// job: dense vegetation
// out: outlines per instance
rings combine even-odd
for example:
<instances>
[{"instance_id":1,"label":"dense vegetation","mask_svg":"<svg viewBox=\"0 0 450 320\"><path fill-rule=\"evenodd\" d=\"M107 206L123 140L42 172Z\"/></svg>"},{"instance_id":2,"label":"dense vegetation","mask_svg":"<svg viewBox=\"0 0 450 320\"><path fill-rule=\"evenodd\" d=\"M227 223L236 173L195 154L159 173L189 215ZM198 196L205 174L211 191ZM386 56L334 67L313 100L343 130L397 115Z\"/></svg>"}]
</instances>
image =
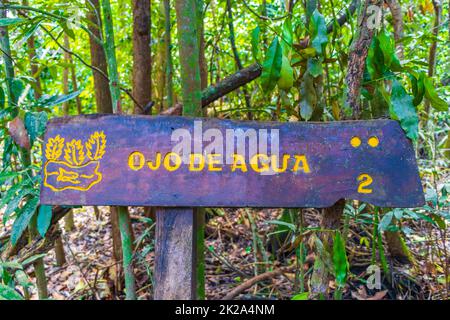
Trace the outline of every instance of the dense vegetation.
<instances>
[{"instance_id":1,"label":"dense vegetation","mask_svg":"<svg viewBox=\"0 0 450 320\"><path fill-rule=\"evenodd\" d=\"M96 113L179 114L246 120L303 121L328 121L391 118L399 121L415 148L427 203L424 207L414 209L380 208L355 201L342 201L324 210L309 208L292 210L206 209L205 247L206 297L210 299L239 296L290 299L448 299L450 287L450 201L449 197L450 131L449 96L450 90L450 2L442 0L333 0L260 0L131 0L0 1L0 7L0 248L0 299L87 299L152 298L155 215L150 208L81 207L77 208L39 206L39 192L43 134L49 117ZM184 51L188 45L196 49L192 52Z\"/></svg>"}]
</instances>

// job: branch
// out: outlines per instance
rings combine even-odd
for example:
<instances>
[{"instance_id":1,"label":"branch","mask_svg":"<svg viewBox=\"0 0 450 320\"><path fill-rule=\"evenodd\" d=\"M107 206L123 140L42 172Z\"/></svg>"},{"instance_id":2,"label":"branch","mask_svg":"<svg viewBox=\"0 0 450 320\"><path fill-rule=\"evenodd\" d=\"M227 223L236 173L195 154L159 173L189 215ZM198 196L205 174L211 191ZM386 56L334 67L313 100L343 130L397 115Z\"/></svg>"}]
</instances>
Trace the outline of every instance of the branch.
<instances>
[{"instance_id":1,"label":"branch","mask_svg":"<svg viewBox=\"0 0 450 320\"><path fill-rule=\"evenodd\" d=\"M54 242L60 233L58 225L59 221L70 211L70 208L55 206L52 209L52 218L51 225L47 232L46 237L42 238L39 236L34 239L30 242L26 241L26 234L25 232L14 247L9 241L6 245L5 248L1 254L1 260L7 260L13 256L17 256L17 261L21 262L35 255L47 252L54 247ZM2 235L2 242L10 237L10 235Z\"/></svg>"},{"instance_id":2,"label":"branch","mask_svg":"<svg viewBox=\"0 0 450 320\"><path fill-rule=\"evenodd\" d=\"M246 68L239 71L224 79L215 85L211 85L202 92L202 107L204 108L210 104L224 96L229 93L250 82L254 80L260 76L262 72L262 68L259 64L255 63ZM176 105L160 113L160 115L182 115L182 104L176 104Z\"/></svg>"},{"instance_id":3,"label":"branch","mask_svg":"<svg viewBox=\"0 0 450 320\"><path fill-rule=\"evenodd\" d=\"M273 271L266 272L245 281L243 283L236 287L223 297L221 300L231 300L237 296L244 291L250 288L257 283L266 280L270 279L288 272L294 270L295 265L290 267L284 268L283 268Z\"/></svg>"},{"instance_id":4,"label":"branch","mask_svg":"<svg viewBox=\"0 0 450 320\"><path fill-rule=\"evenodd\" d=\"M337 21L331 21L327 26L327 33L332 33L334 30L335 22L337 22L337 23L340 27L346 23L350 17L350 16L354 14L357 8L360 4L360 0L353 0L349 7L346 9L344 13L340 15Z\"/></svg>"}]
</instances>

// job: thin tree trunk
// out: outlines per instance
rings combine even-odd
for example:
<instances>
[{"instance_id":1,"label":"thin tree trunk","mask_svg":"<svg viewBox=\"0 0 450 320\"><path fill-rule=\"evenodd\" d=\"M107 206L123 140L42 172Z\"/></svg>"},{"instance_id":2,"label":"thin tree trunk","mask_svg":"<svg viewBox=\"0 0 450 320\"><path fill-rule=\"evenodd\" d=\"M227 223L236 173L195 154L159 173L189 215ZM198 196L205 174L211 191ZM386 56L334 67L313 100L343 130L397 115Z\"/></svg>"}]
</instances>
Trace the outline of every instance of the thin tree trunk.
<instances>
[{"instance_id":1,"label":"thin tree trunk","mask_svg":"<svg viewBox=\"0 0 450 320\"><path fill-rule=\"evenodd\" d=\"M56 265L60 267L61 267L66 263L66 259L64 249L63 242L61 236L59 236L55 241L55 251Z\"/></svg>"},{"instance_id":2,"label":"thin tree trunk","mask_svg":"<svg viewBox=\"0 0 450 320\"><path fill-rule=\"evenodd\" d=\"M152 72L152 62L150 42L151 42L151 5L149 0L133 0L133 95L137 102L142 106L148 105L151 101L152 80L151 76ZM144 210L144 215L154 220L155 216L154 209L147 207ZM136 103L134 109L134 113L139 114L143 113L143 111ZM151 110L144 109L151 115Z\"/></svg>"},{"instance_id":3,"label":"thin tree trunk","mask_svg":"<svg viewBox=\"0 0 450 320\"><path fill-rule=\"evenodd\" d=\"M69 64L71 59L70 54L64 51L64 60L66 64L63 70L63 94L65 95L69 94ZM74 229L74 220L73 213L71 210L64 218L64 226L66 231L69 232ZM71 102L67 101L63 103L63 112L64 116L68 116L70 113L70 103ZM67 35L65 33L64 38L64 45L67 49L69 44Z\"/></svg>"},{"instance_id":4,"label":"thin tree trunk","mask_svg":"<svg viewBox=\"0 0 450 320\"><path fill-rule=\"evenodd\" d=\"M439 29L441 22L442 9L442 5L441 0L432 0L433 5L435 14L435 18L432 33L434 37L430 47L429 53L428 64L428 77L432 78L435 73L436 64L437 50L437 38L439 33ZM430 102L427 100L425 100L425 111L424 120L425 126L428 119L428 115L430 111Z\"/></svg>"},{"instance_id":5,"label":"thin tree trunk","mask_svg":"<svg viewBox=\"0 0 450 320\"><path fill-rule=\"evenodd\" d=\"M66 61L69 65L70 75L71 73L71 79L73 91L78 91L78 86L76 76L75 66L74 65L72 55L68 54L66 60L68 61ZM81 100L78 94L75 99L78 114L82 114L82 109ZM64 47L71 51L70 46L69 37L65 33L64 36Z\"/></svg>"},{"instance_id":6,"label":"thin tree trunk","mask_svg":"<svg viewBox=\"0 0 450 320\"><path fill-rule=\"evenodd\" d=\"M151 39L151 34L150 30L151 22L151 6L149 0L133 0L133 95L138 103L144 107L151 102L151 91L152 83L151 78L152 68L151 49L150 45ZM133 111L137 114L143 113L136 103Z\"/></svg>"},{"instance_id":7,"label":"thin tree trunk","mask_svg":"<svg viewBox=\"0 0 450 320\"><path fill-rule=\"evenodd\" d=\"M397 53L400 59L403 59L404 55L404 51L402 42L401 41L403 37L403 33L404 29L403 24L403 14L401 6L398 0L387 0L386 2L388 5L391 12L393 18L394 36L396 44Z\"/></svg>"},{"instance_id":8,"label":"thin tree trunk","mask_svg":"<svg viewBox=\"0 0 450 320\"><path fill-rule=\"evenodd\" d=\"M166 58L165 59L165 79L166 83L165 85L167 98L166 103L167 110L173 106L173 68L172 55L171 48L172 50L171 29L170 2L170 0L163 0L164 9L165 23L165 28L164 41Z\"/></svg>"},{"instance_id":9,"label":"thin tree trunk","mask_svg":"<svg viewBox=\"0 0 450 320\"><path fill-rule=\"evenodd\" d=\"M110 215L111 233L113 245L113 258L116 263L116 268L115 286L119 292L122 289L121 278L122 271L120 262L122 259L122 249L117 208L113 207L110 207ZM97 71L93 69L95 99L96 101L97 113L104 114L108 114L113 113L111 94L108 81ZM91 23L89 25L90 32L98 39L102 39L102 22L101 18L99 0L87 0L86 3L89 10L87 17ZM107 62L104 48L91 35L90 40L91 65L101 70L104 74L108 76Z\"/></svg>"},{"instance_id":10,"label":"thin tree trunk","mask_svg":"<svg viewBox=\"0 0 450 320\"><path fill-rule=\"evenodd\" d=\"M111 8L109 0L102 0L102 9L104 20L105 39L104 44L110 77L110 86L112 105L113 113L121 113L119 79L116 59L114 35ZM131 221L127 207L118 207L119 225L122 241L123 264L125 277L126 299L129 300L136 300L136 295L135 276L133 270L133 242Z\"/></svg>"},{"instance_id":11,"label":"thin tree trunk","mask_svg":"<svg viewBox=\"0 0 450 320\"><path fill-rule=\"evenodd\" d=\"M368 19L367 9L369 5L377 5L381 11L382 0L366 0L362 6L361 14L358 19L358 26L357 33L353 40L349 54L348 69L345 81L348 88L347 101L348 106L353 109L353 119L359 119L362 108L360 101L361 83L362 85L365 64L369 49L376 29L370 26Z\"/></svg>"},{"instance_id":12,"label":"thin tree trunk","mask_svg":"<svg viewBox=\"0 0 450 320\"><path fill-rule=\"evenodd\" d=\"M242 70L243 66L236 46L235 39L235 34L234 29L232 9L231 0L227 0L228 23L230 36L229 37L232 49L235 62L238 69L238 70ZM251 106L250 97L248 91L245 87L242 88L243 92L246 106L247 110L247 118L251 121L253 117L251 111Z\"/></svg>"},{"instance_id":13,"label":"thin tree trunk","mask_svg":"<svg viewBox=\"0 0 450 320\"><path fill-rule=\"evenodd\" d=\"M8 29L7 27L0 27L0 47L5 67L5 71L7 88L8 105L11 107L17 107L17 102L19 97L14 96L12 88L12 82L15 77L10 45ZM45 268L43 258L39 258L33 263L36 279L36 287L37 285L39 299L46 299L48 296L47 285L47 281L45 273ZM24 163L24 165L28 167L31 163L31 154L26 150L21 150ZM36 226L36 220L33 218L29 225L29 230L30 234L35 234ZM7 14L6 10L0 8L0 18L6 18ZM4 5L4 1L0 1L0 5Z\"/></svg>"}]
</instances>

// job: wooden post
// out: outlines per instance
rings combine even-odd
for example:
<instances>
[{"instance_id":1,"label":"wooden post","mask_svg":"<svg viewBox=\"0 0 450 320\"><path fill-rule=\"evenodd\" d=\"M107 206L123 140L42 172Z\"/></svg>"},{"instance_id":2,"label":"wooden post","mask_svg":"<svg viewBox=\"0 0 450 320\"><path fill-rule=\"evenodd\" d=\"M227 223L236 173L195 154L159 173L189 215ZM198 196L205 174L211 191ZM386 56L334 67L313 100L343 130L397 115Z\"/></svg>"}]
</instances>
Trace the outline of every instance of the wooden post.
<instances>
[{"instance_id":1,"label":"wooden post","mask_svg":"<svg viewBox=\"0 0 450 320\"><path fill-rule=\"evenodd\" d=\"M155 285L155 299L182 299L191 300L204 298L204 211L200 209L186 208L175 208L173 209L158 209L156 219L157 234L156 238ZM175 5L176 9L180 56L182 90L183 94L183 116L202 116L201 83L199 61L199 46L197 25L198 19L198 7L203 2L199 0L176 0Z\"/></svg>"},{"instance_id":2,"label":"wooden post","mask_svg":"<svg viewBox=\"0 0 450 320\"><path fill-rule=\"evenodd\" d=\"M158 208L156 212L157 223L156 230L155 269L155 279L154 300L191 300L197 298L196 260L196 247L197 243L195 235L196 217L196 210L191 208L176 208L166 209Z\"/></svg>"}]
</instances>

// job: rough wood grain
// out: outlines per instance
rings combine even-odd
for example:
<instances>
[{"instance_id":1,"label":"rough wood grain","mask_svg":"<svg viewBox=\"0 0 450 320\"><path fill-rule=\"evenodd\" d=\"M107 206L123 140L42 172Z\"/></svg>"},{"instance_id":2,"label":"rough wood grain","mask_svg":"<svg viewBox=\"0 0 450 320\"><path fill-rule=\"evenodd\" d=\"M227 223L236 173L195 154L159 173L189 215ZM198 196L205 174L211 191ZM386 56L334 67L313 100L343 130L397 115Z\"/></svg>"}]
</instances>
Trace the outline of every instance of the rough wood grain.
<instances>
[{"instance_id":1,"label":"rough wood grain","mask_svg":"<svg viewBox=\"0 0 450 320\"><path fill-rule=\"evenodd\" d=\"M154 275L155 283L154 300L189 300L196 299L196 275L194 263L197 259L193 255L196 251L193 231L195 226L195 209L189 208L159 208L156 212L158 222L156 232L155 265Z\"/></svg>"}]
</instances>

